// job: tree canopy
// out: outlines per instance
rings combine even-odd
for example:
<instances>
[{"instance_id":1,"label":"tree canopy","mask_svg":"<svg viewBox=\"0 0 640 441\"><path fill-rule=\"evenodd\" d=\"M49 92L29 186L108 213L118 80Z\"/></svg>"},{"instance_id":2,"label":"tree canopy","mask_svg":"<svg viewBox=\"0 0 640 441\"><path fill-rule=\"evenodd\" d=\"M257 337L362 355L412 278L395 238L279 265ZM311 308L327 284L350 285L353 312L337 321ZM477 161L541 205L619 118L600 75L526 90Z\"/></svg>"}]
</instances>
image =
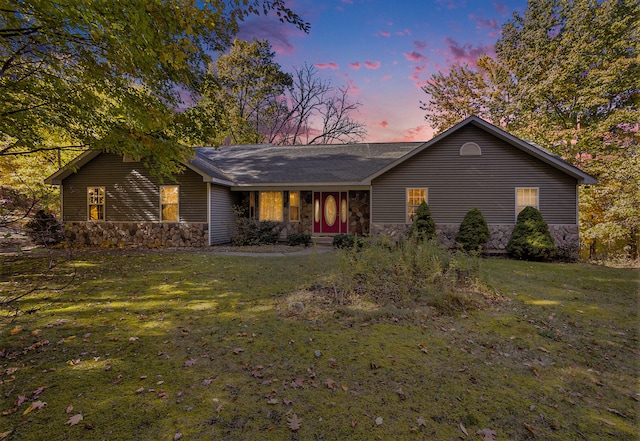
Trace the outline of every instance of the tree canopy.
<instances>
[{"instance_id":1,"label":"tree canopy","mask_svg":"<svg viewBox=\"0 0 640 441\"><path fill-rule=\"evenodd\" d=\"M192 101L198 92L212 54L228 47L238 29L239 23L249 15L275 13L282 20L308 32L309 25L287 7L284 0L250 0L241 2L177 0L158 1L142 0L102 0L90 2L73 0L62 3L45 0L22 1L5 0L0 7L0 100L0 156L16 156L43 150L73 147L88 147L140 157L159 174L166 174L176 170L178 162L191 154L190 144L194 137L207 138L213 134L215 123L198 121L198 112L175 112L182 103ZM51 139L60 140L52 144Z\"/></svg>"},{"instance_id":2,"label":"tree canopy","mask_svg":"<svg viewBox=\"0 0 640 441\"><path fill-rule=\"evenodd\" d=\"M638 125L640 120L640 43L639 26L640 6L636 0L547 0L530 2L524 14L516 14L502 27L502 35L495 46L496 58L482 56L475 67L454 65L449 72L435 74L423 89L428 98L420 106L427 111L426 118L438 132L472 114L478 115L524 139L533 140L597 177L600 184L583 190L581 196L583 239L611 244L621 240L636 253L638 242L640 196L637 171L629 173L638 162L640 134ZM605 194L611 197L614 192L617 196L606 203L616 209L602 211Z\"/></svg>"},{"instance_id":3,"label":"tree canopy","mask_svg":"<svg viewBox=\"0 0 640 441\"><path fill-rule=\"evenodd\" d=\"M366 133L365 125L352 117L358 109L361 103L349 101L349 87L334 87L329 81L320 79L316 68L306 64L294 70L293 74L283 72L281 66L273 60L275 55L268 40L248 42L235 39L228 54L221 55L210 67L204 85L202 98L194 112L201 112L209 116L198 119L223 121L216 144L228 143L233 144L266 142L283 145L310 144L359 141Z\"/></svg>"}]
</instances>

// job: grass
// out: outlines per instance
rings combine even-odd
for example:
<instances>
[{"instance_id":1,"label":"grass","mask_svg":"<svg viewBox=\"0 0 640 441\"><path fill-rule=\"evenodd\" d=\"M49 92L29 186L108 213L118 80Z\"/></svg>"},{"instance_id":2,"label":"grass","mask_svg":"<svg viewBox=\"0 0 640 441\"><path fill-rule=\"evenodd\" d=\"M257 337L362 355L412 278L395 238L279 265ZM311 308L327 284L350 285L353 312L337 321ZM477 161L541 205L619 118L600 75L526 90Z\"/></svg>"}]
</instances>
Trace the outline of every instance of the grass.
<instances>
[{"instance_id":1,"label":"grass","mask_svg":"<svg viewBox=\"0 0 640 441\"><path fill-rule=\"evenodd\" d=\"M337 253L307 256L261 257L222 256L205 253L87 253L76 258L77 281L62 292L38 291L21 302L22 309L36 312L0 320L0 439L149 440L195 439L260 440L481 439L475 432L484 429L494 430L498 439L592 440L637 440L640 392L638 388L638 270L576 264L546 264L493 259L480 262L485 282L507 299L456 315L384 313L367 303L355 316L330 304L316 317L286 313L292 299L305 305L308 286L321 281L337 266ZM0 288L5 292L38 281L46 258L1 256ZM84 418L77 424L68 423L75 414ZM40 401L42 408L28 409Z\"/></svg>"}]
</instances>

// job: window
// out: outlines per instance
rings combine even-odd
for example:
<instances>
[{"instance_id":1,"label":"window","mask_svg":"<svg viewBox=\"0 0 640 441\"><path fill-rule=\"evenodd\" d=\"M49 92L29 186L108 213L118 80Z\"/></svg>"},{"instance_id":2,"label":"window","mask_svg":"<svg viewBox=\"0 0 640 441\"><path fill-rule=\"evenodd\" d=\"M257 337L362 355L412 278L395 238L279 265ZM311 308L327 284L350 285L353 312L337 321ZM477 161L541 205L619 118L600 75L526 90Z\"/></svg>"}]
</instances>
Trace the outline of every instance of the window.
<instances>
[{"instance_id":1,"label":"window","mask_svg":"<svg viewBox=\"0 0 640 441\"><path fill-rule=\"evenodd\" d=\"M249 218L254 219L256 218L256 209L255 211L256 205L256 193L252 191L250 192L249 193Z\"/></svg>"},{"instance_id":2,"label":"window","mask_svg":"<svg viewBox=\"0 0 640 441\"><path fill-rule=\"evenodd\" d=\"M412 222L414 214L417 210L418 206L423 202L428 203L428 190L425 188L407 188L407 222Z\"/></svg>"},{"instance_id":3,"label":"window","mask_svg":"<svg viewBox=\"0 0 640 441\"><path fill-rule=\"evenodd\" d=\"M276 191L262 191L259 195L259 216L261 221L283 221L283 193Z\"/></svg>"},{"instance_id":4,"label":"window","mask_svg":"<svg viewBox=\"0 0 640 441\"><path fill-rule=\"evenodd\" d=\"M88 221L105 221L105 187L87 187L88 205Z\"/></svg>"},{"instance_id":5,"label":"window","mask_svg":"<svg viewBox=\"0 0 640 441\"><path fill-rule=\"evenodd\" d=\"M532 206L538 209L538 188L516 188L516 217L524 208L528 206Z\"/></svg>"},{"instance_id":6,"label":"window","mask_svg":"<svg viewBox=\"0 0 640 441\"><path fill-rule=\"evenodd\" d=\"M300 192L296 191L289 191L289 220L292 222L300 222Z\"/></svg>"},{"instance_id":7,"label":"window","mask_svg":"<svg viewBox=\"0 0 640 441\"><path fill-rule=\"evenodd\" d=\"M463 144L461 148L460 149L460 156L480 156L481 154L481 150L478 144L477 144L473 142L468 142L464 144Z\"/></svg>"},{"instance_id":8,"label":"window","mask_svg":"<svg viewBox=\"0 0 640 441\"><path fill-rule=\"evenodd\" d=\"M179 219L179 186L171 185L164 185L160 187L161 213L161 221L166 222L177 222Z\"/></svg>"}]
</instances>

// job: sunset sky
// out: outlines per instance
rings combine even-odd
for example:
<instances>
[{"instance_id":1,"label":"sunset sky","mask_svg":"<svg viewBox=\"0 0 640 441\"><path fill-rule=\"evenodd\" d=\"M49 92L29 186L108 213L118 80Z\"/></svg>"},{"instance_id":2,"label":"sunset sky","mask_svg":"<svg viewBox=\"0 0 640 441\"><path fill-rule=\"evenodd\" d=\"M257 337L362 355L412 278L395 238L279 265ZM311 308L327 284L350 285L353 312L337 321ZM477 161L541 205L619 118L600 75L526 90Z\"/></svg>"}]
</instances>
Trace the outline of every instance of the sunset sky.
<instances>
[{"instance_id":1,"label":"sunset sky","mask_svg":"<svg viewBox=\"0 0 640 441\"><path fill-rule=\"evenodd\" d=\"M420 104L427 96L420 88L431 75L439 70L445 71L454 63L466 63L472 65L481 54L493 54L494 44L499 37L501 24L511 18L514 11L523 13L528 3L524 0L436 0L420 1L398 0L289 0L286 4L311 24L311 32L307 34L269 18L259 17L243 23L239 37L246 39L268 39L277 55L276 60L287 73L306 63L316 66L323 78L331 80L334 86L350 85L353 100L362 103L357 119L366 123L368 132L364 141L373 142L400 141L424 141L432 138L432 131L425 123Z\"/></svg>"}]
</instances>

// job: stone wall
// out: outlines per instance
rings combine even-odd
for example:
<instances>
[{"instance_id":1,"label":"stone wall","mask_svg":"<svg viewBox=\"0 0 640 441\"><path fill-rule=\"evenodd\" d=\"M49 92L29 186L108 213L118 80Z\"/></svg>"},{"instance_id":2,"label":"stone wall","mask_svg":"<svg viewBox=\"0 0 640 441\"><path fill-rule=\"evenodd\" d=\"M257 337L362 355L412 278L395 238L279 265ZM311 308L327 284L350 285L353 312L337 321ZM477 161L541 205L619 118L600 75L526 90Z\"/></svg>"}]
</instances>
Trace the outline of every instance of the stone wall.
<instances>
[{"instance_id":1,"label":"stone wall","mask_svg":"<svg viewBox=\"0 0 640 441\"><path fill-rule=\"evenodd\" d=\"M208 246L208 225L203 223L164 223L142 222L65 222L66 235L72 246L82 246L110 248L114 247L123 248L153 248L176 247L203 247Z\"/></svg>"},{"instance_id":2,"label":"stone wall","mask_svg":"<svg viewBox=\"0 0 640 441\"><path fill-rule=\"evenodd\" d=\"M370 231L369 225L370 223L370 208L369 191L350 191L348 196L349 209L348 230L350 234L359 236L368 235Z\"/></svg>"},{"instance_id":3,"label":"stone wall","mask_svg":"<svg viewBox=\"0 0 640 441\"><path fill-rule=\"evenodd\" d=\"M561 224L556 225L549 225L549 231L558 249L558 256L562 258L571 259L577 259L579 250L579 233L577 225ZM504 253L512 233L514 225L510 224L502 225L489 225L490 237L489 241L485 244L484 251L488 253ZM410 228L410 224L373 224L371 227L371 234L381 234L395 238L399 238L405 236ZM448 248L456 248L456 237L460 226L449 224L437 225L438 241L444 246Z\"/></svg>"}]
</instances>

